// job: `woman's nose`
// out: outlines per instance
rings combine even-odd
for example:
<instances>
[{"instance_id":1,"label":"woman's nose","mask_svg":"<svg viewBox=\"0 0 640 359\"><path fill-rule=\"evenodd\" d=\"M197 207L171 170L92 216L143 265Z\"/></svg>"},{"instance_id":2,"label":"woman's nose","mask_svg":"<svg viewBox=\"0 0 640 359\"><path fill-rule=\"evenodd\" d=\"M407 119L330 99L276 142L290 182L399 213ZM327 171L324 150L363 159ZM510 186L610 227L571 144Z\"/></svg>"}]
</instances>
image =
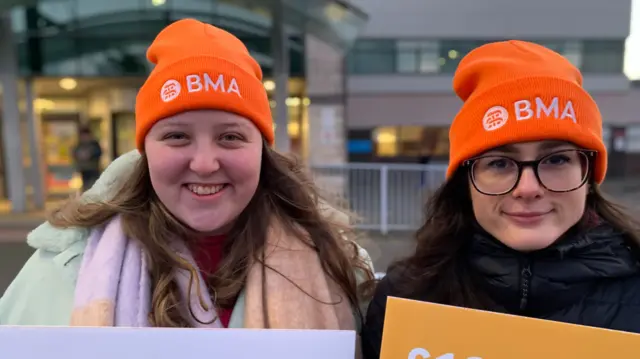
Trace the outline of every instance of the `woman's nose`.
<instances>
[{"instance_id":1,"label":"woman's nose","mask_svg":"<svg viewBox=\"0 0 640 359\"><path fill-rule=\"evenodd\" d=\"M515 197L535 197L539 196L543 194L544 189L541 185L532 168L524 168L521 175L518 183L516 187L512 193Z\"/></svg>"},{"instance_id":2,"label":"woman's nose","mask_svg":"<svg viewBox=\"0 0 640 359\"><path fill-rule=\"evenodd\" d=\"M214 148L208 148L206 149L198 148L192 158L190 162L190 170L201 176L206 176L220 169L220 165L218 157Z\"/></svg>"}]
</instances>

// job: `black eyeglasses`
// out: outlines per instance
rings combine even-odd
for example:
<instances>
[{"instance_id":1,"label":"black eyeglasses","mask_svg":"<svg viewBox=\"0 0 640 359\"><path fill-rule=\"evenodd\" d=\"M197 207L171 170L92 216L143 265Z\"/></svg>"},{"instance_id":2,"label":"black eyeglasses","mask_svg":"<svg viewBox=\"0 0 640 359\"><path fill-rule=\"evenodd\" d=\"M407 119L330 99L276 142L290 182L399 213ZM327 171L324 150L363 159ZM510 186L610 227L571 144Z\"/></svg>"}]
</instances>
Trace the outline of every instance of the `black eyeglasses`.
<instances>
[{"instance_id":1,"label":"black eyeglasses","mask_svg":"<svg viewBox=\"0 0 640 359\"><path fill-rule=\"evenodd\" d=\"M597 151L578 149L571 149L551 153L537 160L529 161L519 161L507 156L490 155L473 158L463 162L463 167L467 167L473 185L477 191L486 195L502 195L513 191L519 183L524 168L531 167L540 185L549 191L558 193L575 191L587 182L591 168L591 160L596 157Z\"/></svg>"}]
</instances>

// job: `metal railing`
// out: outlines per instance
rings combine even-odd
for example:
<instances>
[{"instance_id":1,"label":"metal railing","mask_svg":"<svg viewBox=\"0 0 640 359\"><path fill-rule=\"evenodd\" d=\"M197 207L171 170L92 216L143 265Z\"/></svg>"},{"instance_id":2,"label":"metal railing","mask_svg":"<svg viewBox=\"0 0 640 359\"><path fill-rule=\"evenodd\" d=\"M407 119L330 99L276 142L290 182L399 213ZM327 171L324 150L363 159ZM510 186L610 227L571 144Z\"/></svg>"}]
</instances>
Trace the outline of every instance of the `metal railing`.
<instances>
[{"instance_id":1,"label":"metal railing","mask_svg":"<svg viewBox=\"0 0 640 359\"><path fill-rule=\"evenodd\" d=\"M348 163L337 165L312 165L311 170L315 181L319 188L328 195L343 199L350 210L356 214L360 219L355 225L360 229L379 231L384 234L394 230L414 230L418 228L423 218L423 208L427 196L443 183L447 166L446 164L431 164L427 165L409 164Z\"/></svg>"}]
</instances>

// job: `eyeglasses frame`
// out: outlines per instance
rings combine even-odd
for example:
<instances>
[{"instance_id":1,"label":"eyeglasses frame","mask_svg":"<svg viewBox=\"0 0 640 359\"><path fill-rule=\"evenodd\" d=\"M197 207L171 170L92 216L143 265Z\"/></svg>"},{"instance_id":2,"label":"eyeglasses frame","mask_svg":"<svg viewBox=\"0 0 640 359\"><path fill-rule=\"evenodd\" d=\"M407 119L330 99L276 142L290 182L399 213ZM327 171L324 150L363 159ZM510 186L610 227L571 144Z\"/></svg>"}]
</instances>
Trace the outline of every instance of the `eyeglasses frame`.
<instances>
[{"instance_id":1,"label":"eyeglasses frame","mask_svg":"<svg viewBox=\"0 0 640 359\"><path fill-rule=\"evenodd\" d=\"M566 149L550 153L536 160L526 161L519 161L510 157L502 155L483 155L466 160L463 162L462 166L466 168L472 184L477 191L488 196L499 196L507 194L513 191L518 186L525 168L531 167L540 186L550 192L557 193L566 193L574 191L580 188L587 182L592 171L593 160L597 157L598 152L594 150L578 149ZM539 172L539 164L544 160L551 156L559 154L564 152L580 152L586 156L589 162L587 168L587 172L579 186L569 190L557 191L549 189L548 187L544 185L540 178ZM508 159L516 163L518 170L518 174L515 183L509 190L499 193L487 193L480 190L476 184L473 172L473 167L478 160L490 157L500 157Z\"/></svg>"}]
</instances>

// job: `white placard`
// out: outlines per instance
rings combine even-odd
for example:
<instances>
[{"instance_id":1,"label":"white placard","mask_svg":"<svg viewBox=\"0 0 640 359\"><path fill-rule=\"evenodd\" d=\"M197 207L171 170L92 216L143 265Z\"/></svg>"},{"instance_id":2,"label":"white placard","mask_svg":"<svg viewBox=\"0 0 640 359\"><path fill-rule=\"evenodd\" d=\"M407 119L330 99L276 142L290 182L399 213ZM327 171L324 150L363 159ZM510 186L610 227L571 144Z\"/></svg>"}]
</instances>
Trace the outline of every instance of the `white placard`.
<instances>
[{"instance_id":1,"label":"white placard","mask_svg":"<svg viewBox=\"0 0 640 359\"><path fill-rule=\"evenodd\" d=\"M23 359L40 358L63 359L112 359L139 358L168 359L185 358L242 359L353 359L355 354L355 331L305 330L207 329L150 328L108 328L0 326L0 359Z\"/></svg>"}]
</instances>

